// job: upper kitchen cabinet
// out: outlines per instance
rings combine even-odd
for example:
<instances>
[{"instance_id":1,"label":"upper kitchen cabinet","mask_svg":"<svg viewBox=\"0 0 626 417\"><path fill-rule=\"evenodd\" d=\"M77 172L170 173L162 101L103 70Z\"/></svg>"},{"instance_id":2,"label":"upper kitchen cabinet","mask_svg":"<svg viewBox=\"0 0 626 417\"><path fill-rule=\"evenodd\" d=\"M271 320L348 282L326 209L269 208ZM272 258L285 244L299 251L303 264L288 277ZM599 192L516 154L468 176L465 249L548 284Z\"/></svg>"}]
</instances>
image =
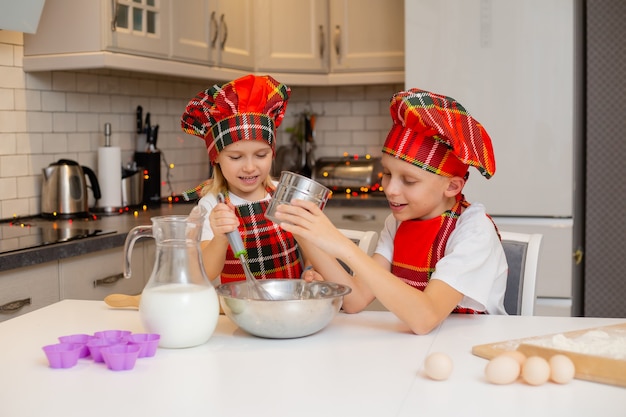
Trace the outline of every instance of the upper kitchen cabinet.
<instances>
[{"instance_id":1,"label":"upper kitchen cabinet","mask_svg":"<svg viewBox=\"0 0 626 417\"><path fill-rule=\"evenodd\" d=\"M267 26L257 29L258 50L257 65L259 71L297 72L306 73L329 74L331 78L317 78L320 83L334 84L333 80L344 80L337 82L348 84L373 82L402 82L404 74L404 0L310 0L295 2L288 0L260 0L259 21L268 22ZM314 85L316 78L308 77ZM281 79L293 78L286 75Z\"/></svg>"},{"instance_id":2,"label":"upper kitchen cabinet","mask_svg":"<svg viewBox=\"0 0 626 417\"><path fill-rule=\"evenodd\" d=\"M46 2L36 35L24 34L24 67L25 72L91 69L111 69L191 78L228 81L250 73L269 74L288 85L334 85L400 83L404 81L404 25L402 0L189 0L177 3L171 0L55 0Z\"/></svg>"},{"instance_id":3,"label":"upper kitchen cabinet","mask_svg":"<svg viewBox=\"0 0 626 417\"><path fill-rule=\"evenodd\" d=\"M319 73L327 73L330 67L328 60L329 53L328 30L328 0L301 0L296 2L291 0L259 0L259 20L268 23L259 29L257 36L258 68L262 71L277 71Z\"/></svg>"},{"instance_id":4,"label":"upper kitchen cabinet","mask_svg":"<svg viewBox=\"0 0 626 417\"><path fill-rule=\"evenodd\" d=\"M172 18L172 45L171 58L178 60L249 70L254 69L253 33L254 24L252 10L252 0L186 0L185 7L173 7L171 12Z\"/></svg>"},{"instance_id":5,"label":"upper kitchen cabinet","mask_svg":"<svg viewBox=\"0 0 626 417\"><path fill-rule=\"evenodd\" d=\"M37 32L35 35L25 34L24 57L37 56L57 57L67 60L76 59L78 64L82 58L87 58L89 54L105 51L160 57L167 57L169 52L169 10L170 4L168 0L105 0L95 1L73 0L56 0L46 2Z\"/></svg>"},{"instance_id":6,"label":"upper kitchen cabinet","mask_svg":"<svg viewBox=\"0 0 626 417\"><path fill-rule=\"evenodd\" d=\"M330 42L330 59L331 71L349 72L358 71L402 71L404 67L404 0L330 0L329 38Z\"/></svg>"}]
</instances>

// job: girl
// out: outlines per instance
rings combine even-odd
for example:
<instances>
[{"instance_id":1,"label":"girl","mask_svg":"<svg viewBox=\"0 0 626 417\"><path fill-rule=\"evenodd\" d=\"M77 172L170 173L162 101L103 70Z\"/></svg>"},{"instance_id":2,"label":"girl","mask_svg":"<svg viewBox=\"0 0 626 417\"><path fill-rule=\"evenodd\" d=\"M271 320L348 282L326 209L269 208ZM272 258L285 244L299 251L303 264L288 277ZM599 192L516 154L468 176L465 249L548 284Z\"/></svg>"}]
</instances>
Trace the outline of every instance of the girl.
<instances>
[{"instance_id":1,"label":"girl","mask_svg":"<svg viewBox=\"0 0 626 417\"><path fill-rule=\"evenodd\" d=\"M250 268L257 279L280 278L300 278L302 271L302 260L299 248L293 236L265 218L264 214L276 184L269 175L274 157L276 129L282 121L291 89L268 76L249 75L220 86L216 86L201 92L189 102L181 121L182 130L205 140L213 170L212 178L205 185L199 205L204 206L209 214L203 230L201 246L204 265L207 275L212 279L220 276L223 283L246 279L239 259L235 258L230 248L226 234L234 230L241 234L247 251ZM225 203L219 203L217 197L221 192L225 197Z\"/></svg>"}]
</instances>

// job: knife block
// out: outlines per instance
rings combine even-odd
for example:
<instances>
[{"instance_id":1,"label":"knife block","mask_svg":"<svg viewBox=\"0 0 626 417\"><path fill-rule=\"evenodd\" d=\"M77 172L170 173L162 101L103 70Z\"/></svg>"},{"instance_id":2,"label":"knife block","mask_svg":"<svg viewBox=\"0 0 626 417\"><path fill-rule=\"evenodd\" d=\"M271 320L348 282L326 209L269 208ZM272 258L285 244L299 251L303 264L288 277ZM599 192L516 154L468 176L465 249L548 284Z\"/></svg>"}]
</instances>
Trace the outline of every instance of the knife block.
<instances>
[{"instance_id":1,"label":"knife block","mask_svg":"<svg viewBox=\"0 0 626 417\"><path fill-rule=\"evenodd\" d=\"M145 152L134 152L134 159L138 167L143 167L144 173L143 195L142 202L146 205L156 205L161 203L161 152L153 152L149 153Z\"/></svg>"}]
</instances>

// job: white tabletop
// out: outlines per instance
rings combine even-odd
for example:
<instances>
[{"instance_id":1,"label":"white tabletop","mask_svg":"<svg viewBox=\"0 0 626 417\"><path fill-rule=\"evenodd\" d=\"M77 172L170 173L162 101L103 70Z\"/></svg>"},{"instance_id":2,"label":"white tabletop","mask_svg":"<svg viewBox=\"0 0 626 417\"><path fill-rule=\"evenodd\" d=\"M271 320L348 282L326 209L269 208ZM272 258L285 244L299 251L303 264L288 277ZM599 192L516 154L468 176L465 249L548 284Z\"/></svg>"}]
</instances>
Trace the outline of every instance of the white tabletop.
<instances>
[{"instance_id":1,"label":"white tabletop","mask_svg":"<svg viewBox=\"0 0 626 417\"><path fill-rule=\"evenodd\" d=\"M122 416L343 416L540 416L623 416L626 408L626 389L614 386L577 380L566 385L546 384L537 388L520 382L504 386L491 385L484 380L483 373L487 361L470 354L473 345L619 323L624 319L453 315L429 335L415 336L392 314L384 312L365 312L353 315L339 314L327 329L302 339L274 340L252 337L240 330L225 317L221 316L215 333L206 344L194 348L174 350L159 349L155 357L139 359L133 371L109 371L103 364L82 358L73 369L50 369L41 347L56 342L58 336L112 329L125 329L137 332L144 332L136 310L115 310L98 301L66 300L0 324L0 416L20 417L57 416L105 417ZM455 369L447 381L432 381L423 376L423 359L432 351L443 351L453 358Z\"/></svg>"}]
</instances>

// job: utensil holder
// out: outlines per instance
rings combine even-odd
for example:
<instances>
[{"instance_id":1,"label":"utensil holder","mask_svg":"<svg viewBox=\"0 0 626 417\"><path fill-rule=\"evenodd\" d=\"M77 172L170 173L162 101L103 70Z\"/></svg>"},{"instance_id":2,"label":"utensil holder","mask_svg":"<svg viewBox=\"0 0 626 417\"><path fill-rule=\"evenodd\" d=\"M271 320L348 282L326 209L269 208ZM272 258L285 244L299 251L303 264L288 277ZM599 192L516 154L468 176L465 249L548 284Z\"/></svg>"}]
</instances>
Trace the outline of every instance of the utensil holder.
<instances>
[{"instance_id":1,"label":"utensil holder","mask_svg":"<svg viewBox=\"0 0 626 417\"><path fill-rule=\"evenodd\" d=\"M161 203L161 152L155 152L149 153L145 152L135 152L134 157L135 162L144 169L143 196L143 204L150 205L156 205Z\"/></svg>"}]
</instances>

